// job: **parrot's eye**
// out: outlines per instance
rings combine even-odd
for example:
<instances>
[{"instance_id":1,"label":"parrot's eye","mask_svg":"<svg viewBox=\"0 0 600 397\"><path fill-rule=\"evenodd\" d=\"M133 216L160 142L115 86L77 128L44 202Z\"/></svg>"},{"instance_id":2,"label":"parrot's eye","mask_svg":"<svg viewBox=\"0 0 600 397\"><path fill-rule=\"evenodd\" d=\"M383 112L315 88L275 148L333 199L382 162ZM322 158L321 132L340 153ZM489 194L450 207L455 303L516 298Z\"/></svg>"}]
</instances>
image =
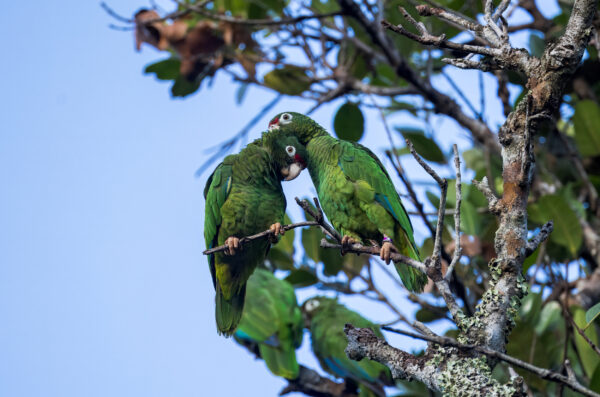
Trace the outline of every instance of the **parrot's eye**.
<instances>
[{"instance_id":1,"label":"parrot's eye","mask_svg":"<svg viewBox=\"0 0 600 397\"><path fill-rule=\"evenodd\" d=\"M292 115L288 113L285 113L281 115L280 119L280 123L282 124L286 124L290 123L292 119Z\"/></svg>"},{"instance_id":2,"label":"parrot's eye","mask_svg":"<svg viewBox=\"0 0 600 397\"><path fill-rule=\"evenodd\" d=\"M289 156L293 158L296 152L296 148L293 146L288 146L286 147L286 151L288 155Z\"/></svg>"},{"instance_id":3,"label":"parrot's eye","mask_svg":"<svg viewBox=\"0 0 600 397\"><path fill-rule=\"evenodd\" d=\"M314 311L319 305L320 304L318 300L312 300L308 302L307 301L306 308L308 312L310 312Z\"/></svg>"}]
</instances>

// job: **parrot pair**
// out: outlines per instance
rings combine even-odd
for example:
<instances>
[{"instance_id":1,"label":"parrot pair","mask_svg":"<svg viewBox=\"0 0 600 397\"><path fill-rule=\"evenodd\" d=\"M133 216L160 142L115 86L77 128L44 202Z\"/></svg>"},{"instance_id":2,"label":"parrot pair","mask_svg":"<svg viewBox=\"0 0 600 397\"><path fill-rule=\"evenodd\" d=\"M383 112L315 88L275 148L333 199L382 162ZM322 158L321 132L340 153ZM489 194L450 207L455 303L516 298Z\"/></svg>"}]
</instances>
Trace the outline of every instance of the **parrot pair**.
<instances>
[{"instance_id":1,"label":"parrot pair","mask_svg":"<svg viewBox=\"0 0 600 397\"><path fill-rule=\"evenodd\" d=\"M327 372L335 376L358 383L361 396L386 396L383 387L394 385L390 370L385 366L369 359L358 361L351 360L344 352L347 345L347 340L344 330L345 324L350 323L356 327L372 329L379 338L384 339L379 327L355 312L342 305L335 299L324 297L315 297L306 301L303 305L303 310L310 326L312 349L322 368Z\"/></svg>"},{"instance_id":2,"label":"parrot pair","mask_svg":"<svg viewBox=\"0 0 600 397\"><path fill-rule=\"evenodd\" d=\"M252 343L256 344L260 355L272 373L290 380L297 378L299 371L295 350L301 346L303 326L307 324L311 334L312 349L322 368L333 376L343 378L358 385L362 396L384 396L383 387L393 385L391 374L388 368L372 360L364 359L359 362L349 359L345 353L347 341L344 331L344 324L350 323L357 327L372 329L378 337L383 338L379 327L355 312L338 303L336 299L324 297L315 297L307 300L300 310L293 287L287 282L279 279L267 270L258 268L250 277L247 283L246 303L241 321L234 335L235 339L241 344Z\"/></svg>"},{"instance_id":3,"label":"parrot pair","mask_svg":"<svg viewBox=\"0 0 600 397\"><path fill-rule=\"evenodd\" d=\"M285 213L286 203L281 184L282 180L291 180L297 177L306 165L306 154L303 147L294 135L283 133L263 133L262 137L249 144L237 154L228 156L216 168L208 179L204 191L204 196L206 200L204 233L207 249L226 244L228 250L209 255L209 266L216 293L216 306L215 313L218 332L228 337L234 333L242 315L246 290L246 284L248 279L258 265L264 262L271 244L271 239L260 239L250 242L242 248L239 239L271 228L274 237L283 233L281 227Z\"/></svg>"},{"instance_id":4,"label":"parrot pair","mask_svg":"<svg viewBox=\"0 0 600 397\"><path fill-rule=\"evenodd\" d=\"M324 128L307 116L294 112L285 112L277 115L269 123L269 134L284 133L296 136L300 144L305 146L307 159L307 167L317 192L322 208L334 227L343 234L342 246L346 247L355 242L381 246L381 259L389 264L391 252L396 251L416 260L421 260L414 240L412 224L388 173L376 155L367 148L357 143L337 139L331 136ZM398 262L395 267L405 286L412 291L421 293L428 280L426 274Z\"/></svg>"}]
</instances>

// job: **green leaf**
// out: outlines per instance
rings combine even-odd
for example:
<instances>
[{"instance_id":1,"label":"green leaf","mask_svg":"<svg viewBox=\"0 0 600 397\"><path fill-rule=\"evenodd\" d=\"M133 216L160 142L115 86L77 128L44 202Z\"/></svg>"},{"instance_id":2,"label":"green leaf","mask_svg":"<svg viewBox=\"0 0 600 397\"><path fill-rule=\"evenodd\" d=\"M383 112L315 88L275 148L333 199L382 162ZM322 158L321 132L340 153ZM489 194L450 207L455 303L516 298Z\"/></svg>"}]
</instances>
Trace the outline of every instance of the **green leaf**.
<instances>
[{"instance_id":1,"label":"green leaf","mask_svg":"<svg viewBox=\"0 0 600 397\"><path fill-rule=\"evenodd\" d=\"M600 107L592 101L588 100L584 100L577 103L573 120L575 128L575 139L580 153L584 156L595 156L600 154Z\"/></svg>"},{"instance_id":2,"label":"green leaf","mask_svg":"<svg viewBox=\"0 0 600 397\"><path fill-rule=\"evenodd\" d=\"M157 79L162 80L173 80L177 79L180 75L180 60L176 58L169 58L146 66L144 73L149 74L154 73Z\"/></svg>"},{"instance_id":3,"label":"green leaf","mask_svg":"<svg viewBox=\"0 0 600 397\"><path fill-rule=\"evenodd\" d=\"M415 315L416 319L421 322L426 323L432 322L441 319L445 317L445 313L441 312L434 311L423 308L417 311Z\"/></svg>"},{"instance_id":4,"label":"green leaf","mask_svg":"<svg viewBox=\"0 0 600 397\"><path fill-rule=\"evenodd\" d=\"M270 249L267 258L273 265L279 269L284 270L294 270L294 261L292 255L279 248L276 246Z\"/></svg>"},{"instance_id":5,"label":"green leaf","mask_svg":"<svg viewBox=\"0 0 600 397\"><path fill-rule=\"evenodd\" d=\"M581 358L581 362L587 376L591 378L595 371L600 361L600 357L596 353L579 333L575 332L574 335L576 348ZM580 328L584 328L586 324L586 312L580 307L575 306L571 308L575 322ZM596 345L598 345L598 337L595 329L592 327L585 330L585 335Z\"/></svg>"},{"instance_id":6,"label":"green leaf","mask_svg":"<svg viewBox=\"0 0 600 397\"><path fill-rule=\"evenodd\" d=\"M426 160L439 163L445 163L446 161L444 154L434 140L425 136L423 131L410 128L401 128L396 128L402 135L412 143L417 153Z\"/></svg>"},{"instance_id":7,"label":"green leaf","mask_svg":"<svg viewBox=\"0 0 600 397\"><path fill-rule=\"evenodd\" d=\"M585 317L586 323L585 328L587 329L594 321L599 315L600 317L600 302L595 305L587 310Z\"/></svg>"},{"instance_id":8,"label":"green leaf","mask_svg":"<svg viewBox=\"0 0 600 397\"><path fill-rule=\"evenodd\" d=\"M323 13L327 13L334 12L340 9L340 7L339 6L335 0L312 0L311 4L311 8L315 9L317 12L323 14Z\"/></svg>"},{"instance_id":9,"label":"green leaf","mask_svg":"<svg viewBox=\"0 0 600 397\"><path fill-rule=\"evenodd\" d=\"M320 239L324 238L324 234L320 230L319 232L320 236L319 241L319 256L321 261L324 265L324 273L329 276L335 276L342 269L343 265L344 258L338 250L332 249L327 249L320 246ZM319 229L313 228L317 231Z\"/></svg>"},{"instance_id":10,"label":"green leaf","mask_svg":"<svg viewBox=\"0 0 600 397\"><path fill-rule=\"evenodd\" d=\"M173 97L184 97L191 94L195 92L199 89L201 80L194 81L192 82L188 80L182 76L179 76L175 81L171 88L171 92Z\"/></svg>"},{"instance_id":11,"label":"green leaf","mask_svg":"<svg viewBox=\"0 0 600 397\"><path fill-rule=\"evenodd\" d=\"M311 83L305 69L300 67L288 65L278 69L274 69L264 76L264 81L265 85L283 94L290 95L298 95L302 93L310 87Z\"/></svg>"},{"instance_id":12,"label":"green leaf","mask_svg":"<svg viewBox=\"0 0 600 397\"><path fill-rule=\"evenodd\" d=\"M316 263L320 261L320 241L323 235L321 231L314 227L310 227L302 230L302 234L301 238L302 244L304 248L305 254L312 260Z\"/></svg>"},{"instance_id":13,"label":"green leaf","mask_svg":"<svg viewBox=\"0 0 600 397\"><path fill-rule=\"evenodd\" d=\"M600 365L598 365L595 370L591 378L589 386L590 389L596 392L600 392Z\"/></svg>"},{"instance_id":14,"label":"green leaf","mask_svg":"<svg viewBox=\"0 0 600 397\"><path fill-rule=\"evenodd\" d=\"M541 335L548 329L554 326L561 318L562 309L559 303L555 301L551 301L546 304L541 310L539 319L534 329L537 335Z\"/></svg>"},{"instance_id":15,"label":"green leaf","mask_svg":"<svg viewBox=\"0 0 600 397\"><path fill-rule=\"evenodd\" d=\"M347 102L338 109L334 118L334 130L338 138L354 142L360 140L364 132L364 118L361 109L356 103Z\"/></svg>"},{"instance_id":16,"label":"green leaf","mask_svg":"<svg viewBox=\"0 0 600 397\"><path fill-rule=\"evenodd\" d=\"M568 249L572 256L575 256L582 242L582 232L576 215L567 202L561 195L554 194L544 196L539 199L537 203L529 205L528 212L531 220L541 225L550 220L554 220L554 229L550 237L551 242L564 247Z\"/></svg>"},{"instance_id":17,"label":"green leaf","mask_svg":"<svg viewBox=\"0 0 600 397\"><path fill-rule=\"evenodd\" d=\"M295 233L294 229L286 231L284 235L279 237L279 240L275 246L280 249L289 254L293 255L295 251L294 245ZM288 225L293 223L287 214L285 214L284 219L284 225Z\"/></svg>"},{"instance_id":18,"label":"green leaf","mask_svg":"<svg viewBox=\"0 0 600 397\"><path fill-rule=\"evenodd\" d=\"M532 55L537 57L541 57L542 56L545 49L545 43L543 38L539 36L535 33L532 33L529 38L529 47Z\"/></svg>"},{"instance_id":19,"label":"green leaf","mask_svg":"<svg viewBox=\"0 0 600 397\"><path fill-rule=\"evenodd\" d=\"M522 305L519 311L521 319L529 323L533 323L537 318L537 316L541 309L542 301L540 294L533 293L529 293L522 301Z\"/></svg>"},{"instance_id":20,"label":"green leaf","mask_svg":"<svg viewBox=\"0 0 600 397\"><path fill-rule=\"evenodd\" d=\"M534 252L528 257L525 260L523 264L523 274L526 274L530 267L534 265L537 261L537 260L539 253L539 245Z\"/></svg>"},{"instance_id":21,"label":"green leaf","mask_svg":"<svg viewBox=\"0 0 600 397\"><path fill-rule=\"evenodd\" d=\"M293 271L290 275L285 278L285 280L296 287L304 287L308 286L313 285L318 282L318 279L314 273L306 269L300 269Z\"/></svg>"},{"instance_id":22,"label":"green leaf","mask_svg":"<svg viewBox=\"0 0 600 397\"><path fill-rule=\"evenodd\" d=\"M477 210L470 202L466 201L462 201L461 206L461 230L466 234L475 236L479 234L481 227L481 223L480 222L482 218L477 212Z\"/></svg>"}]
</instances>

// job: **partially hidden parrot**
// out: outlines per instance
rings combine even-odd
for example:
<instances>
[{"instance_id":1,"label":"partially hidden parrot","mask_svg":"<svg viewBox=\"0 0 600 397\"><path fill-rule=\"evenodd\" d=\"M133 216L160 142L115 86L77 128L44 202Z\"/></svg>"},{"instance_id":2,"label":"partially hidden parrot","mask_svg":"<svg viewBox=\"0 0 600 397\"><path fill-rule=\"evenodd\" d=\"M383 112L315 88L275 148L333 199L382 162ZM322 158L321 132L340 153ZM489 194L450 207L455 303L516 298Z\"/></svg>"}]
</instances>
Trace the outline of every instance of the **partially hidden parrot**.
<instances>
[{"instance_id":1,"label":"partially hidden parrot","mask_svg":"<svg viewBox=\"0 0 600 397\"><path fill-rule=\"evenodd\" d=\"M211 248L225 244L228 250L209 255L209 266L216 293L216 320L218 332L226 336L232 336L242 316L247 281L257 265L264 261L270 247L272 239L263 238L249 242L244 247L240 246L240 238L271 229L275 235L282 234L281 225L283 221L286 205L285 197L281 186L281 180L291 180L297 177L306 165L304 148L295 136L283 134L266 134L248 145L237 154L228 156L216 168L206 183L204 194L206 200L204 230L206 247Z\"/></svg>"},{"instance_id":2,"label":"partially hidden parrot","mask_svg":"<svg viewBox=\"0 0 600 397\"><path fill-rule=\"evenodd\" d=\"M296 349L301 346L303 334L303 320L302 313L298 305L294 289L291 284L274 276L270 271L258 268L248 279L246 294L246 300L242 317L234 336L240 343L249 342L256 343L260 354L270 371L275 375L290 379L298 378L299 366L296 357Z\"/></svg>"},{"instance_id":3,"label":"partially hidden parrot","mask_svg":"<svg viewBox=\"0 0 600 397\"><path fill-rule=\"evenodd\" d=\"M343 327L348 323L359 328L371 328L379 338L383 338L379 327L359 314L338 303L337 299L322 297L314 297L306 301L302 307L304 313L310 325L311 343L313 352L318 359L321 366L325 371L337 377L351 380L360 386L361 396L369 395L384 396L383 386L394 385L390 370L384 365L366 358L359 361L352 360L344 353L348 342Z\"/></svg>"},{"instance_id":4,"label":"partially hidden parrot","mask_svg":"<svg viewBox=\"0 0 600 397\"><path fill-rule=\"evenodd\" d=\"M294 112L285 112L277 115L269 122L269 132L291 133L297 136L301 144L305 145L308 158L307 167L318 194L323 210L335 228L343 234L342 246L347 246L355 242L381 246L381 259L389 264L391 251L397 251L416 260L420 260L418 249L414 241L412 224L388 173L381 162L373 152L364 146L357 143L334 138L324 128L307 116ZM421 292L427 282L427 276L415 269L398 263L395 267L405 286L412 291Z\"/></svg>"}]
</instances>

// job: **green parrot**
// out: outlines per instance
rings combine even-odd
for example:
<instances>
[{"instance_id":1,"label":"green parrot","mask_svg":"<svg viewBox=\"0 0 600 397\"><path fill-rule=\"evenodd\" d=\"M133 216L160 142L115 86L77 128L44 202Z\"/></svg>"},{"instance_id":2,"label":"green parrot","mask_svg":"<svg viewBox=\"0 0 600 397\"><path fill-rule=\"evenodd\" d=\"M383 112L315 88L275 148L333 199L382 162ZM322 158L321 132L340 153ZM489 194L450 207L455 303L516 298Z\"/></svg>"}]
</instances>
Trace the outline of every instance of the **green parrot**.
<instances>
[{"instance_id":1,"label":"green parrot","mask_svg":"<svg viewBox=\"0 0 600 397\"><path fill-rule=\"evenodd\" d=\"M416 260L420 260L418 249L414 241L412 224L388 173L381 162L373 152L360 144L334 138L322 127L307 116L293 112L284 112L274 117L269 124L270 133L276 132L293 133L306 148L309 172L315 186L323 210L335 228L343 234L342 246L346 247L356 241L366 244L381 245L381 259L389 264L391 251L397 251ZM404 284L410 291L421 292L427 282L427 276L415 269L401 264L396 264L396 269Z\"/></svg>"},{"instance_id":2,"label":"green parrot","mask_svg":"<svg viewBox=\"0 0 600 397\"><path fill-rule=\"evenodd\" d=\"M216 168L206 183L204 194L206 200L204 230L205 242L208 249L225 244L229 249L209 256L209 266L216 293L216 320L218 332L226 336L232 336L242 316L247 281L257 265L264 261L272 240L264 238L252 241L241 249L239 239L271 228L275 236L282 234L281 225L285 213L286 203L280 180L291 180L297 177L305 166L305 150L294 135L281 134L266 134L245 147L240 153L228 156Z\"/></svg>"},{"instance_id":3,"label":"green parrot","mask_svg":"<svg viewBox=\"0 0 600 397\"><path fill-rule=\"evenodd\" d=\"M382 387L394 384L391 373L387 367L369 359L358 361L351 360L344 352L347 345L347 340L344 329L346 322L360 328L371 328L379 338L384 338L378 326L341 304L335 299L324 297L315 297L308 300L303 304L302 309L310 325L312 349L322 368L327 372L337 377L348 379L360 385L361 395L369 395L386 396Z\"/></svg>"},{"instance_id":4,"label":"green parrot","mask_svg":"<svg viewBox=\"0 0 600 397\"><path fill-rule=\"evenodd\" d=\"M290 379L298 378L299 368L295 350L301 346L303 334L303 317L295 295L294 288L289 283L274 276L271 272L258 268L247 281L246 301L242 317L234 336L242 344L246 341L257 343L260 354L270 371L275 375Z\"/></svg>"}]
</instances>

